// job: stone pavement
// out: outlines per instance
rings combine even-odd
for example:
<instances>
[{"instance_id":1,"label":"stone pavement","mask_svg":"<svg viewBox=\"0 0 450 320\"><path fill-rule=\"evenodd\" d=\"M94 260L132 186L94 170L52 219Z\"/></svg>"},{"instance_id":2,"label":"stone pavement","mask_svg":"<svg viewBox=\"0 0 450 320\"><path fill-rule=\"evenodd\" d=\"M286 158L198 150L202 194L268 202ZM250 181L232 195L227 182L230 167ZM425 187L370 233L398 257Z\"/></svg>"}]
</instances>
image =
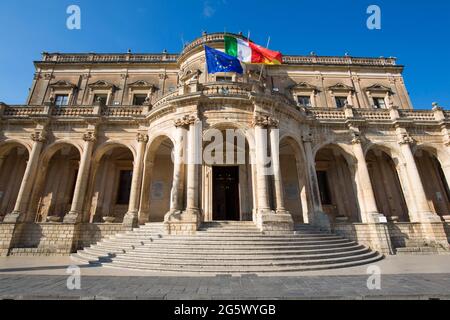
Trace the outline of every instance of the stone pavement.
<instances>
[{"instance_id":1,"label":"stone pavement","mask_svg":"<svg viewBox=\"0 0 450 320\"><path fill-rule=\"evenodd\" d=\"M68 276L65 269L74 263L67 257L56 257L50 258L40 257L0 258L0 299L310 299L314 298L325 299L450 299L450 256L422 256L400 257L389 257L375 264L381 269L381 290L368 290L367 285L367 266L343 269L297 273L277 274L224 275L206 276L199 274L159 274L130 270L120 270L99 267L81 266L81 290L69 290L66 285Z\"/></svg>"}]
</instances>

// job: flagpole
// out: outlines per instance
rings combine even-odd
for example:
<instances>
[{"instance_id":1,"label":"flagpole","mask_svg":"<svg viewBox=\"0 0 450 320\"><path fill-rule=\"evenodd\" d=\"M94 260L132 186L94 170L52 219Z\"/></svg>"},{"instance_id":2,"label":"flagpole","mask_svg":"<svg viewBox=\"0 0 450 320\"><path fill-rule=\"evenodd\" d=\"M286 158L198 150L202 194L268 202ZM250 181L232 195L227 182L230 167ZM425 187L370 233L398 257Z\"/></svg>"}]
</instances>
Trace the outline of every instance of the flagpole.
<instances>
[{"instance_id":1,"label":"flagpole","mask_svg":"<svg viewBox=\"0 0 450 320\"><path fill-rule=\"evenodd\" d=\"M262 64L259 77L259 81L261 81L262 73L265 66L265 64ZM268 49L270 44L270 41L271 39L269 35L266 48Z\"/></svg>"}]
</instances>

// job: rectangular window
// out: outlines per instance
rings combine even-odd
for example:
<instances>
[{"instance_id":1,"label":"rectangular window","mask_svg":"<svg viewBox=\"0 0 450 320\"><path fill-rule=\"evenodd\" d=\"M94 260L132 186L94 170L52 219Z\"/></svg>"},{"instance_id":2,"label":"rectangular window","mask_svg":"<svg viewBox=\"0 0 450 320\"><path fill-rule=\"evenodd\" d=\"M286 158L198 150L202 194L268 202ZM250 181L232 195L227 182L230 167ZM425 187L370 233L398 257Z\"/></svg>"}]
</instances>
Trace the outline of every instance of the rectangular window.
<instances>
[{"instance_id":1,"label":"rectangular window","mask_svg":"<svg viewBox=\"0 0 450 320\"><path fill-rule=\"evenodd\" d=\"M299 96L297 97L298 101L298 104L303 107L307 107L307 108L311 107L311 100L309 96Z\"/></svg>"},{"instance_id":2,"label":"rectangular window","mask_svg":"<svg viewBox=\"0 0 450 320\"><path fill-rule=\"evenodd\" d=\"M107 94L95 94L94 97L94 104L96 104L100 103L101 105L105 105L107 104L107 100L108 96Z\"/></svg>"},{"instance_id":3,"label":"rectangular window","mask_svg":"<svg viewBox=\"0 0 450 320\"><path fill-rule=\"evenodd\" d=\"M384 109L386 108L385 99L383 98L373 98L374 103L374 107L378 109Z\"/></svg>"},{"instance_id":4,"label":"rectangular window","mask_svg":"<svg viewBox=\"0 0 450 320\"><path fill-rule=\"evenodd\" d=\"M336 104L337 108L342 108L346 105L347 99L346 97L335 97Z\"/></svg>"},{"instance_id":5,"label":"rectangular window","mask_svg":"<svg viewBox=\"0 0 450 320\"><path fill-rule=\"evenodd\" d=\"M145 94L135 94L133 97L133 105L139 106L144 105L145 101L146 101L147 95Z\"/></svg>"},{"instance_id":6,"label":"rectangular window","mask_svg":"<svg viewBox=\"0 0 450 320\"><path fill-rule=\"evenodd\" d=\"M121 204L121 205L129 203L131 187L132 175L132 170L121 170L120 173L118 191L116 204Z\"/></svg>"},{"instance_id":7,"label":"rectangular window","mask_svg":"<svg viewBox=\"0 0 450 320\"><path fill-rule=\"evenodd\" d=\"M219 82L230 82L232 81L232 77L230 76L216 76L216 81Z\"/></svg>"},{"instance_id":8,"label":"rectangular window","mask_svg":"<svg viewBox=\"0 0 450 320\"><path fill-rule=\"evenodd\" d=\"M330 205L332 204L330 191L329 189L327 172L325 171L317 171L317 177L319 186L319 190L322 204L325 205Z\"/></svg>"},{"instance_id":9,"label":"rectangular window","mask_svg":"<svg viewBox=\"0 0 450 320\"><path fill-rule=\"evenodd\" d=\"M58 106L67 106L68 104L68 95L66 94L59 94L55 96L55 105Z\"/></svg>"}]
</instances>

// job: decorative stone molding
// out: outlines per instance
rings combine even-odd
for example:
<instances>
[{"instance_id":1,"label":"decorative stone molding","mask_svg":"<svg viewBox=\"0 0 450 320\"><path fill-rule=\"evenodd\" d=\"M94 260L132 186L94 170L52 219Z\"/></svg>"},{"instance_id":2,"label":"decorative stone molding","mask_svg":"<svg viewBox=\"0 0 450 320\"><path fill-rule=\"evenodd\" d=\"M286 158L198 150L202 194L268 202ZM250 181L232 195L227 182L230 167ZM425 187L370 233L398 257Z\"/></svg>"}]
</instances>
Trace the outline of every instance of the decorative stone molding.
<instances>
[{"instance_id":1,"label":"decorative stone molding","mask_svg":"<svg viewBox=\"0 0 450 320\"><path fill-rule=\"evenodd\" d=\"M305 143L312 143L313 141L313 137L311 133L309 133L307 134L302 136L302 141Z\"/></svg>"},{"instance_id":2,"label":"decorative stone molding","mask_svg":"<svg viewBox=\"0 0 450 320\"><path fill-rule=\"evenodd\" d=\"M38 131L36 132L35 132L30 135L32 140L36 142L42 142L42 143L46 141L45 134L46 133Z\"/></svg>"},{"instance_id":3,"label":"decorative stone molding","mask_svg":"<svg viewBox=\"0 0 450 320\"><path fill-rule=\"evenodd\" d=\"M64 89L71 90L76 88L78 87L74 84L66 80L59 80L55 82L50 84L49 87L53 89L51 90L60 89Z\"/></svg>"},{"instance_id":4,"label":"decorative stone molding","mask_svg":"<svg viewBox=\"0 0 450 320\"><path fill-rule=\"evenodd\" d=\"M186 115L181 118L176 119L174 122L175 127L186 127L194 124L198 121L199 121L198 117L195 115Z\"/></svg>"},{"instance_id":5,"label":"decorative stone molding","mask_svg":"<svg viewBox=\"0 0 450 320\"><path fill-rule=\"evenodd\" d=\"M83 140L89 142L94 142L96 140L96 136L94 132L90 131L83 134Z\"/></svg>"},{"instance_id":6,"label":"decorative stone molding","mask_svg":"<svg viewBox=\"0 0 450 320\"><path fill-rule=\"evenodd\" d=\"M401 133L401 136L398 142L400 145L407 144L413 144L415 142L413 138L408 134L410 133L403 132L405 133Z\"/></svg>"},{"instance_id":7,"label":"decorative stone molding","mask_svg":"<svg viewBox=\"0 0 450 320\"><path fill-rule=\"evenodd\" d=\"M88 86L91 91L94 90L112 90L113 92L118 88L113 84L104 80L99 80L95 82L88 85Z\"/></svg>"},{"instance_id":8,"label":"decorative stone molding","mask_svg":"<svg viewBox=\"0 0 450 320\"><path fill-rule=\"evenodd\" d=\"M136 138L138 142L142 142L147 143L149 139L149 136L147 134L143 133L137 133L137 137Z\"/></svg>"},{"instance_id":9,"label":"decorative stone molding","mask_svg":"<svg viewBox=\"0 0 450 320\"><path fill-rule=\"evenodd\" d=\"M253 120L252 125L253 127L258 126L264 127L267 128L277 128L279 125L279 120L276 119L272 117L264 115L255 115Z\"/></svg>"}]
</instances>

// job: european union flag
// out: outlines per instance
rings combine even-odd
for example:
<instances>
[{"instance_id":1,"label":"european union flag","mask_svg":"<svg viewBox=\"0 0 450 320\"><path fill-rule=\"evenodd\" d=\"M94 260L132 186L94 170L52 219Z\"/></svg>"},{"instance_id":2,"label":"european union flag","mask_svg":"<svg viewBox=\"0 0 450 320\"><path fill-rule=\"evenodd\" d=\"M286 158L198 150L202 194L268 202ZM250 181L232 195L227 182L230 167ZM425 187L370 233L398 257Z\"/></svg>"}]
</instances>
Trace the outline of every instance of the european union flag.
<instances>
[{"instance_id":1,"label":"european union flag","mask_svg":"<svg viewBox=\"0 0 450 320\"><path fill-rule=\"evenodd\" d=\"M219 72L235 72L239 74L243 74L243 69L238 59L223 52L219 51L205 45L205 52L207 65L208 69L208 73L213 74Z\"/></svg>"}]
</instances>

